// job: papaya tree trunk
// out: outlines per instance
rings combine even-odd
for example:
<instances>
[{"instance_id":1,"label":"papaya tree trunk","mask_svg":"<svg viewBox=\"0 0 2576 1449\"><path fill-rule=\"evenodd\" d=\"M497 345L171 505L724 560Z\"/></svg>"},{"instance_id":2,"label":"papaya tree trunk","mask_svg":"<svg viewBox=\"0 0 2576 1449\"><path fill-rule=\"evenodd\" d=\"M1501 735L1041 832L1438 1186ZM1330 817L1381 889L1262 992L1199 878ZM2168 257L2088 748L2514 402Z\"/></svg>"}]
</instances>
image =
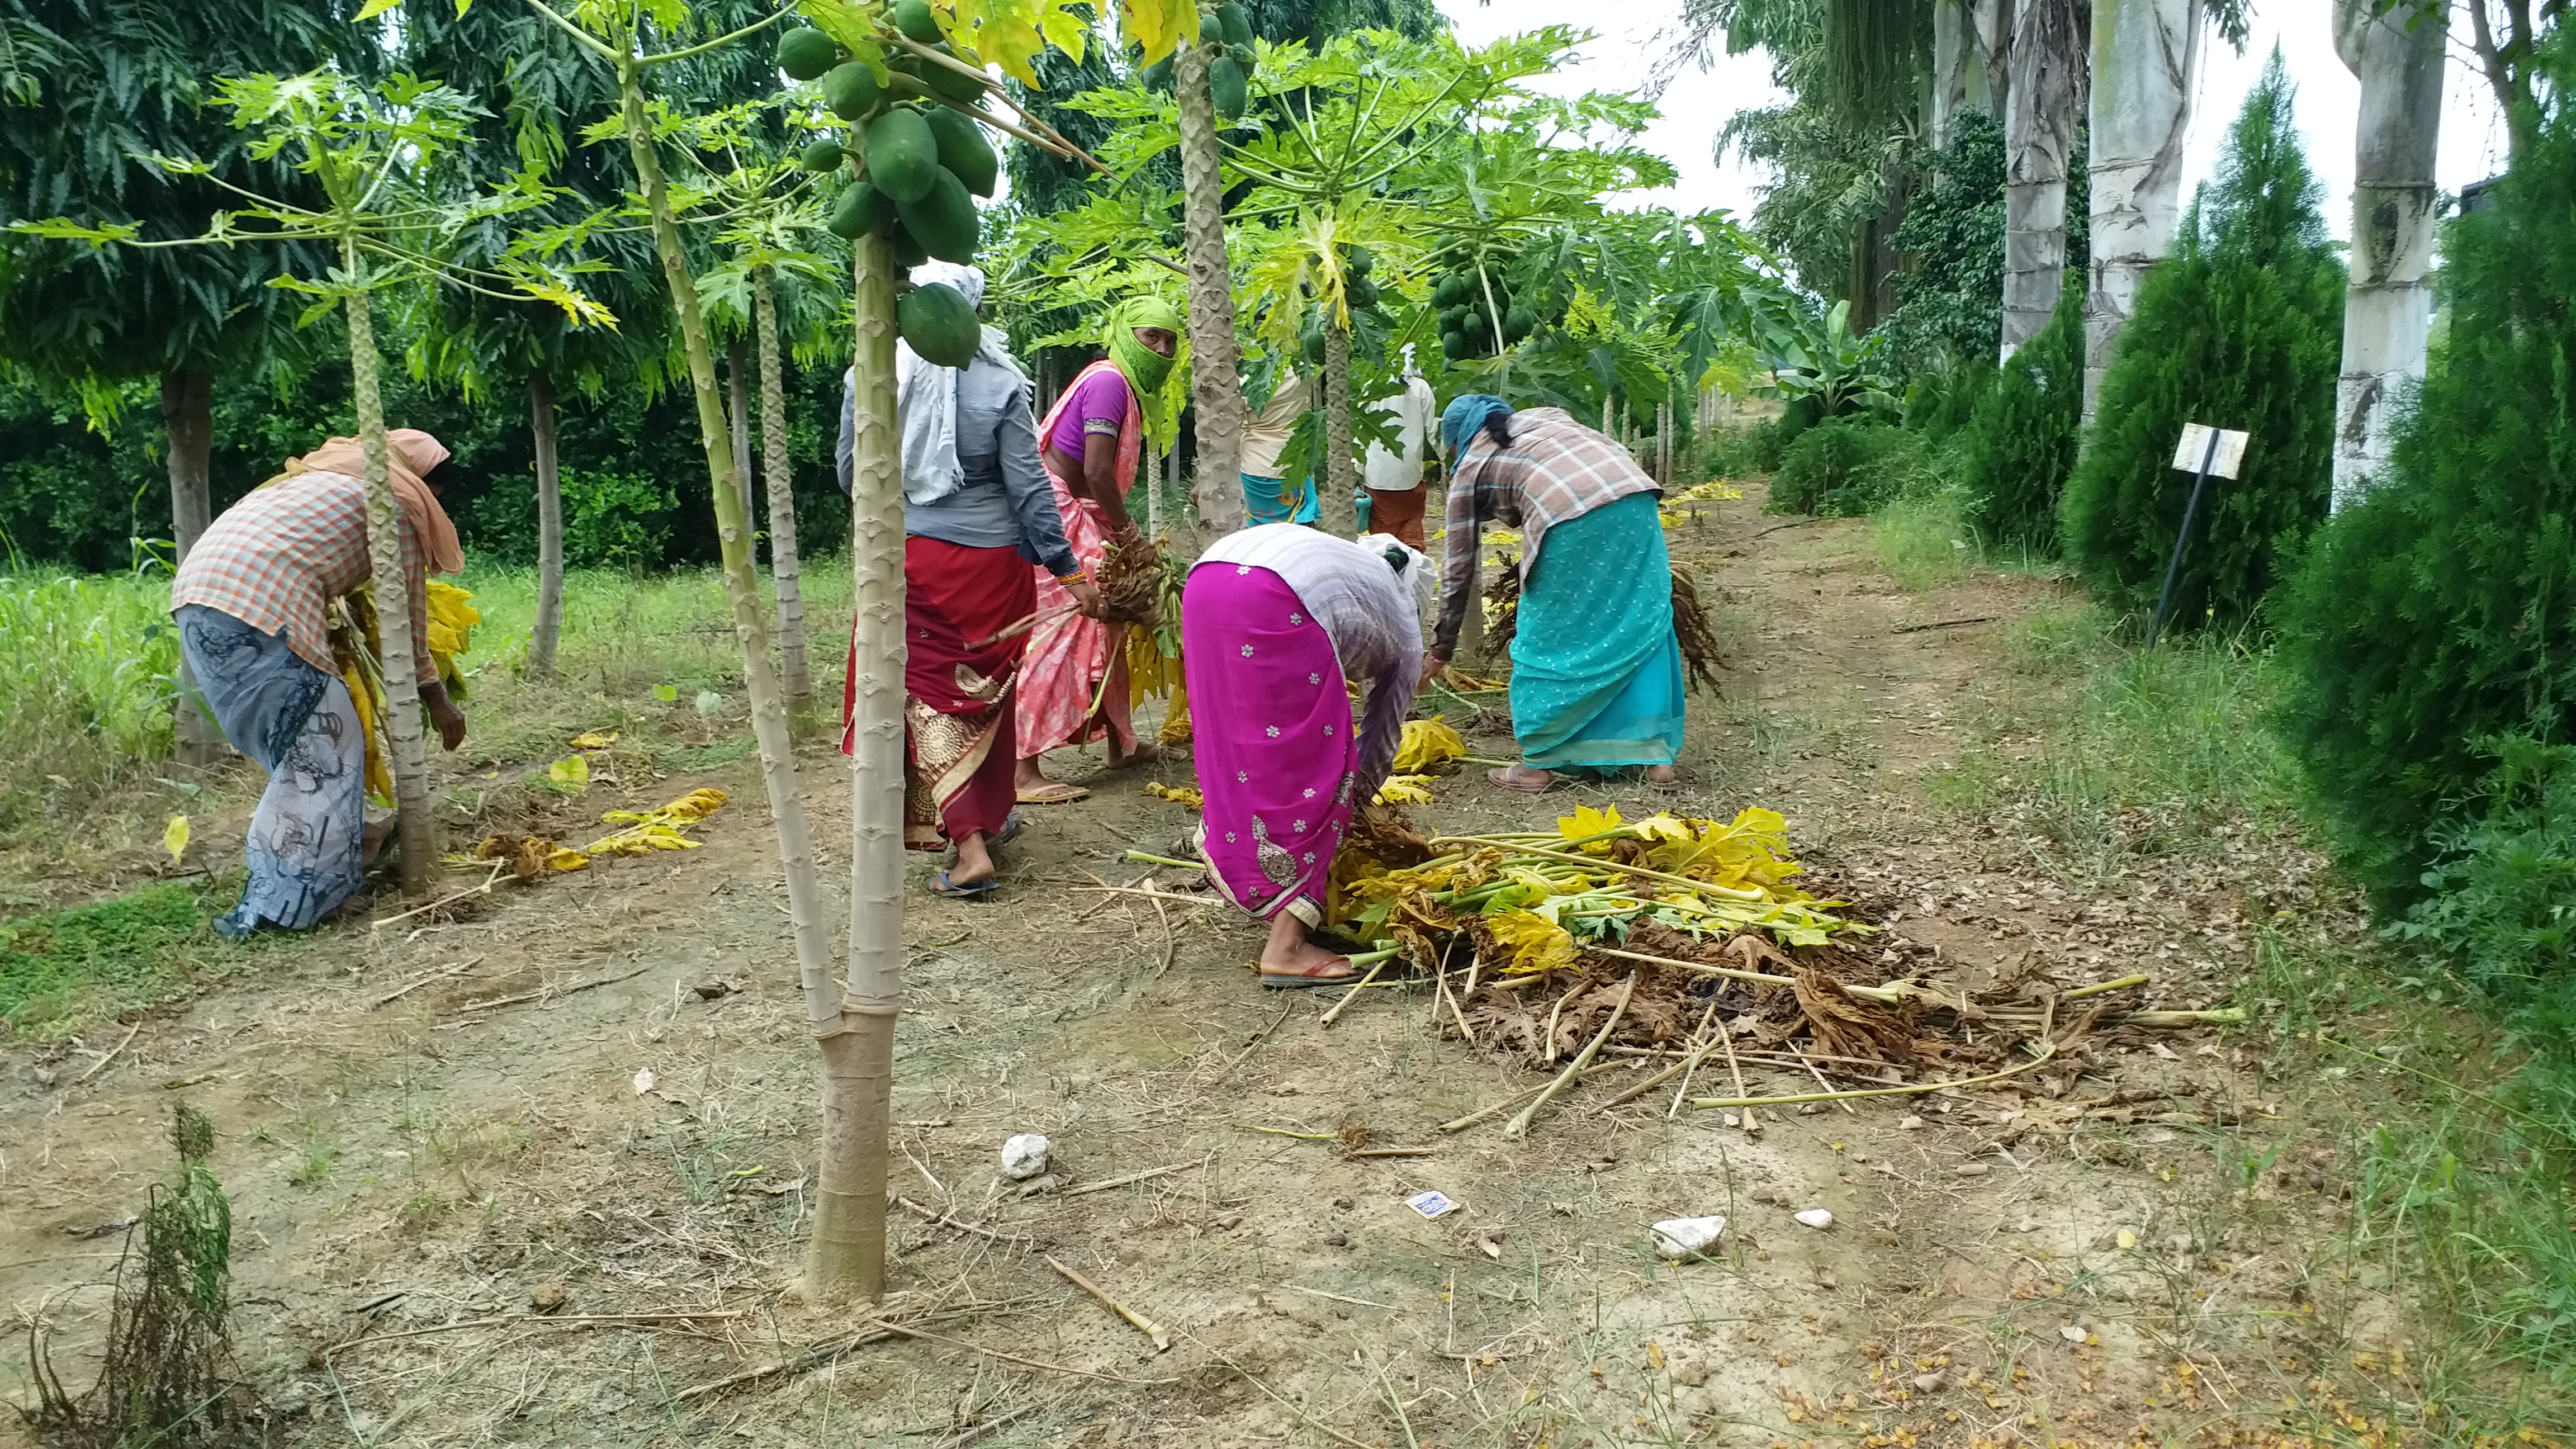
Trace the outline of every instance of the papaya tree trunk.
<instances>
[{"instance_id":1,"label":"papaya tree trunk","mask_svg":"<svg viewBox=\"0 0 2576 1449\"><path fill-rule=\"evenodd\" d=\"M783 687L792 729L801 736L812 728L814 704L804 611L801 599L800 568L772 269L765 266L754 269L753 282L761 407L761 455L766 484Z\"/></svg>"},{"instance_id":2,"label":"papaya tree trunk","mask_svg":"<svg viewBox=\"0 0 2576 1449\"><path fill-rule=\"evenodd\" d=\"M528 382L538 527L538 591L528 659L528 673L545 680L555 675L562 619L564 580L563 528L557 435L556 401L549 374L540 369L531 372Z\"/></svg>"},{"instance_id":3,"label":"papaya tree trunk","mask_svg":"<svg viewBox=\"0 0 2576 1449\"><path fill-rule=\"evenodd\" d=\"M2337 510L2359 499L2388 455L2392 405L2408 381L2424 374L2432 309L2431 264L2436 201L2435 164L2442 108L2445 22L2444 11L2428 3L2404 3L2385 13L2367 0L2338 0L2335 10L2336 51L2360 81L2350 275L2343 336L2332 498Z\"/></svg>"},{"instance_id":4,"label":"papaya tree trunk","mask_svg":"<svg viewBox=\"0 0 2576 1449\"><path fill-rule=\"evenodd\" d=\"M1223 189L1216 119L1208 81L1209 51L1187 40L1175 52L1174 71L1181 153L1185 255L1188 272L1188 326L1196 419L1197 467L1192 493L1202 544L1242 528L1246 520L1239 470L1245 416L1239 378L1239 354L1222 215Z\"/></svg>"},{"instance_id":5,"label":"papaya tree trunk","mask_svg":"<svg viewBox=\"0 0 2576 1449\"><path fill-rule=\"evenodd\" d=\"M894 1044L902 987L903 830L907 769L904 734L904 505L895 396L895 267L886 240L870 235L854 245L853 295L855 392L851 546L854 592L850 929L847 986L836 1031L823 1039L827 1078L834 1088L825 1110L825 1148L849 1164L847 1182L818 1199L816 1225L806 1258L809 1282L843 1284L873 1300L884 1284L886 1170Z\"/></svg>"},{"instance_id":6,"label":"papaya tree trunk","mask_svg":"<svg viewBox=\"0 0 2576 1449\"><path fill-rule=\"evenodd\" d=\"M2099 390L2144 276L2169 250L2179 213L2179 185L2203 24L2198 0L2093 0L2089 95L2090 245L2082 419L2088 427L2095 416Z\"/></svg>"},{"instance_id":7,"label":"papaya tree trunk","mask_svg":"<svg viewBox=\"0 0 2576 1449\"><path fill-rule=\"evenodd\" d=\"M166 470L171 496L174 563L183 562L211 521L211 375L204 368L182 368L165 372L161 380L162 414L167 444ZM221 757L227 744L219 728L197 707L198 687L184 656L180 660L179 689L174 705L174 736L179 762L196 767L209 766Z\"/></svg>"},{"instance_id":8,"label":"papaya tree trunk","mask_svg":"<svg viewBox=\"0 0 2576 1449\"><path fill-rule=\"evenodd\" d=\"M384 690L386 762L395 784L401 889L408 898L423 895L437 851L437 833L428 798L422 720L399 506L390 481L388 450L379 383L379 358L372 332L371 299L365 288L365 262L353 239L343 239L343 269L352 290L345 300L355 411L364 464L369 553Z\"/></svg>"},{"instance_id":9,"label":"papaya tree trunk","mask_svg":"<svg viewBox=\"0 0 2576 1449\"><path fill-rule=\"evenodd\" d=\"M2045 326L2062 293L2066 245L2065 207L2069 160L2074 142L2085 60L2073 0L2022 0L2013 33L2006 117L2006 220L2000 356L2006 359Z\"/></svg>"},{"instance_id":10,"label":"papaya tree trunk","mask_svg":"<svg viewBox=\"0 0 2576 1449\"><path fill-rule=\"evenodd\" d=\"M1313 470L1322 493L1319 523L1324 531L1346 539L1359 536L1355 495L1356 480L1352 457L1353 423L1351 408L1350 340L1348 331L1328 318L1324 329L1324 466Z\"/></svg>"},{"instance_id":11,"label":"papaya tree trunk","mask_svg":"<svg viewBox=\"0 0 2576 1449\"><path fill-rule=\"evenodd\" d=\"M622 121L682 337L711 488L725 591L744 665L745 685L785 882L787 911L807 1018L830 1063L840 1036L851 1028L832 969L831 946L811 840L797 788L790 734L766 636L745 503L745 481L734 465L712 344L656 150L640 66L630 58L619 63ZM853 1164L827 1128L818 1173L817 1237L826 1231L854 1194ZM852 1084L826 1067L824 1115L827 1123ZM809 1283L809 1291L828 1301L861 1285L830 1279ZM868 1201L882 1214L882 1183L865 1189Z\"/></svg>"},{"instance_id":12,"label":"papaya tree trunk","mask_svg":"<svg viewBox=\"0 0 2576 1449\"><path fill-rule=\"evenodd\" d=\"M752 468L747 377L747 342L737 338L727 346L727 418L737 476L748 484Z\"/></svg>"}]
</instances>

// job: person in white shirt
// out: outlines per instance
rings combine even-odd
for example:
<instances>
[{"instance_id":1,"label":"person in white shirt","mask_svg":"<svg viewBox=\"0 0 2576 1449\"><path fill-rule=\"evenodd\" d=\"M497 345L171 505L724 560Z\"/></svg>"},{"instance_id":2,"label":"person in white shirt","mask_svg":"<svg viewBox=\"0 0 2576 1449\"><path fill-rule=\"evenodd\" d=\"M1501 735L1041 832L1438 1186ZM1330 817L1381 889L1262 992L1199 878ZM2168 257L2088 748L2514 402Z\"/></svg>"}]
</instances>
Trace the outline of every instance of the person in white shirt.
<instances>
[{"instance_id":1,"label":"person in white shirt","mask_svg":"<svg viewBox=\"0 0 2576 1449\"><path fill-rule=\"evenodd\" d=\"M1439 406L1431 386L1414 370L1410 345L1405 349L1405 390L1370 405L1374 410L1392 415L1398 439L1398 451L1372 442L1363 461L1362 531L1387 534L1417 550L1424 548L1425 463L1434 458L1428 443L1437 425Z\"/></svg>"},{"instance_id":2,"label":"person in white shirt","mask_svg":"<svg viewBox=\"0 0 2576 1449\"><path fill-rule=\"evenodd\" d=\"M1305 378L1283 367L1268 400L1258 408L1247 407L1239 466L1248 522L1255 525L1277 522L1315 523L1320 513L1320 496L1307 477L1291 491L1278 464L1299 420L1310 407L1310 387Z\"/></svg>"}]
</instances>

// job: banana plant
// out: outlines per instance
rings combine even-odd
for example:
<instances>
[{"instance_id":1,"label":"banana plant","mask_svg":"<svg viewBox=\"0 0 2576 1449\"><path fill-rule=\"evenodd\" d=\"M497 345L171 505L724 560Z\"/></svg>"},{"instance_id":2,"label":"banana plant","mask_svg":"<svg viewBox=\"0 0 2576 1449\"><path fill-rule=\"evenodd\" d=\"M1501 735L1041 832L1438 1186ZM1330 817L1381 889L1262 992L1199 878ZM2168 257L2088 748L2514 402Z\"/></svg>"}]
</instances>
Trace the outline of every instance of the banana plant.
<instances>
[{"instance_id":1,"label":"banana plant","mask_svg":"<svg viewBox=\"0 0 2576 1449\"><path fill-rule=\"evenodd\" d=\"M1882 332L1855 335L1848 326L1849 301L1844 299L1803 328L1779 340L1770 356L1775 381L1755 388L1757 395L1789 401L1811 400L1821 418L1860 412L1891 414L1898 405L1898 381L1881 369L1886 340Z\"/></svg>"}]
</instances>

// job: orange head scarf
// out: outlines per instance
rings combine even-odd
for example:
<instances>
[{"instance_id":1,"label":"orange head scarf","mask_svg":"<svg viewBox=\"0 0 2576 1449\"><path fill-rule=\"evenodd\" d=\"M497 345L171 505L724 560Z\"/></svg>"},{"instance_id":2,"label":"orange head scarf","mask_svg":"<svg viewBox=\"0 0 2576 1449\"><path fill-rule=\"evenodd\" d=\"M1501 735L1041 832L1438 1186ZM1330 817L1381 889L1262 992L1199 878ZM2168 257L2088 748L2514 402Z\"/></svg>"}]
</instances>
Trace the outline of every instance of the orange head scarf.
<instances>
[{"instance_id":1,"label":"orange head scarf","mask_svg":"<svg viewBox=\"0 0 2576 1449\"><path fill-rule=\"evenodd\" d=\"M453 575L460 572L465 561L455 526L423 478L451 456L449 450L434 437L416 429L392 429L387 431L387 466L396 496L419 541L428 571ZM363 479L366 472L361 440L350 437L333 437L308 454L287 460L282 478L306 472L332 472Z\"/></svg>"}]
</instances>

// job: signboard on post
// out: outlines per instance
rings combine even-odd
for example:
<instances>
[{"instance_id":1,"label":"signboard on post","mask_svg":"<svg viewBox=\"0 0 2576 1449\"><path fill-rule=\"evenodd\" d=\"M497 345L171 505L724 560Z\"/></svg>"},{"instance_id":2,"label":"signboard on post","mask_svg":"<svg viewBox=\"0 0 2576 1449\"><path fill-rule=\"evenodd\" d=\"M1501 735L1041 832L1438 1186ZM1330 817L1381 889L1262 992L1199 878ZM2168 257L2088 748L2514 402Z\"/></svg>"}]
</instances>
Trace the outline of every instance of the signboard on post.
<instances>
[{"instance_id":1,"label":"signboard on post","mask_svg":"<svg viewBox=\"0 0 2576 1449\"><path fill-rule=\"evenodd\" d=\"M2196 473L2147 636L2147 647L2152 648L2159 636L2190 535L2208 481L2212 475L2233 479L2239 475L2249 436L2247 432L2213 428L2201 423L2186 423L2171 466Z\"/></svg>"}]
</instances>

